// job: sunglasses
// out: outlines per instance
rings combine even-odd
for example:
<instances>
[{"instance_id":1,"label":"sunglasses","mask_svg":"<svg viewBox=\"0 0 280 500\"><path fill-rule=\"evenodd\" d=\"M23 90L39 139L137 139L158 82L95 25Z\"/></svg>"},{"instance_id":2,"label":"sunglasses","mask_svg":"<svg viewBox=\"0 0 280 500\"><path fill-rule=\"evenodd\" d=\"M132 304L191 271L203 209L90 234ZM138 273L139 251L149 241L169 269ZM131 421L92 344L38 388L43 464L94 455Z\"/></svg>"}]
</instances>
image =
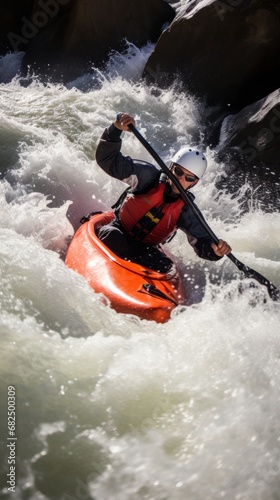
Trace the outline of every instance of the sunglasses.
<instances>
[{"instance_id":1,"label":"sunglasses","mask_svg":"<svg viewBox=\"0 0 280 500\"><path fill-rule=\"evenodd\" d=\"M176 165L173 166L175 174L179 177L180 177L184 176L186 181L189 182L193 182L198 179L196 176L193 176L188 174L184 174L183 170L178 166Z\"/></svg>"}]
</instances>

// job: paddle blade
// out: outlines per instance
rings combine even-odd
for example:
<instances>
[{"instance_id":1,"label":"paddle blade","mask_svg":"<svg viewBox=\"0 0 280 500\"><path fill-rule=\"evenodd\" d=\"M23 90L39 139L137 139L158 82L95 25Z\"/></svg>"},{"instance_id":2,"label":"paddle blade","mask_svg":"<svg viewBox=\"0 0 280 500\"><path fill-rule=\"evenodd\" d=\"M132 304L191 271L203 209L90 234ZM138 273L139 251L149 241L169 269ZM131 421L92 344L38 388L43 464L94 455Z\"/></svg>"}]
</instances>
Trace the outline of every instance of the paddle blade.
<instances>
[{"instance_id":1,"label":"paddle blade","mask_svg":"<svg viewBox=\"0 0 280 500\"><path fill-rule=\"evenodd\" d=\"M266 278L256 271L252 269L238 260L234 255L230 253L227 256L238 268L241 272L242 271L247 278L255 279L259 283L267 288L270 298L275 301L280 301L280 290L275 287L272 282L271 282Z\"/></svg>"}]
</instances>

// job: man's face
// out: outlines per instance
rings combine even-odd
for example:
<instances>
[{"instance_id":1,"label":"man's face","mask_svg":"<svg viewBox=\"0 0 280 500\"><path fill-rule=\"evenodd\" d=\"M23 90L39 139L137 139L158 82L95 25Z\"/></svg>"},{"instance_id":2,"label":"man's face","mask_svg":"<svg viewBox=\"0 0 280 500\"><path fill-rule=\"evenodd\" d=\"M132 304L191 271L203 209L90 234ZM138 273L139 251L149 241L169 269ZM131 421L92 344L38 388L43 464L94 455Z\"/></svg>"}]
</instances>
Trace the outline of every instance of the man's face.
<instances>
[{"instance_id":1,"label":"man's face","mask_svg":"<svg viewBox=\"0 0 280 500\"><path fill-rule=\"evenodd\" d=\"M184 190L188 189L193 186L197 183L199 179L191 172L183 167L177 164L173 164L171 168L172 172L178 180L182 186ZM171 181L171 190L174 194L178 194L179 192L176 186Z\"/></svg>"}]
</instances>

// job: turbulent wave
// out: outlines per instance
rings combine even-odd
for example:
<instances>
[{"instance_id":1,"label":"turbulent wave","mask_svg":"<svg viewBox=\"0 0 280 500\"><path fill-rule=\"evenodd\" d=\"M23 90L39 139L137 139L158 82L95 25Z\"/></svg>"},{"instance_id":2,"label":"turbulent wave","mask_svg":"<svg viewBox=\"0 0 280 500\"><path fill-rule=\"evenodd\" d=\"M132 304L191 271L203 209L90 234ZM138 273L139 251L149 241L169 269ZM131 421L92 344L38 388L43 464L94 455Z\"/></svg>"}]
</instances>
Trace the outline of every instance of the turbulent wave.
<instances>
[{"instance_id":1,"label":"turbulent wave","mask_svg":"<svg viewBox=\"0 0 280 500\"><path fill-rule=\"evenodd\" d=\"M82 278L65 267L63 258L68 242L82 215L92 210L108 209L123 189L123 184L105 175L94 162L96 144L105 126L111 123L117 111L125 110L136 116L137 126L166 162L178 147L186 143L203 147L206 110L198 102L173 88L160 92L142 83L139 73L151 48L147 46L141 51L128 44L127 54L113 54L106 71L83 76L68 86L44 85L36 78L26 84L16 75L20 54L0 62L14 79L0 85L1 178L0 183L1 362L0 372L1 434L5 452L1 466L1 493L3 498L55 500L88 498L98 500L164 500L238 498L244 500L278 498L279 486L279 305L270 301L265 290L244 279L226 258L216 264L198 260L181 233L168 245L185 277L185 285L189 291L189 305L177 310L168 324L162 325L115 313L105 298L93 292ZM223 165L216 164L214 152L208 147L209 173L194 190L197 202L216 234L230 242L236 256L280 286L279 266L279 213L265 213L256 204L249 184L236 198L216 187L216 182L225 175ZM17 485L15 495L7 490L7 435L6 406L8 385L15 385L17 396ZM151 160L147 153L132 135L126 133L122 151L134 157ZM251 196L250 211L242 209L245 192Z\"/></svg>"}]
</instances>

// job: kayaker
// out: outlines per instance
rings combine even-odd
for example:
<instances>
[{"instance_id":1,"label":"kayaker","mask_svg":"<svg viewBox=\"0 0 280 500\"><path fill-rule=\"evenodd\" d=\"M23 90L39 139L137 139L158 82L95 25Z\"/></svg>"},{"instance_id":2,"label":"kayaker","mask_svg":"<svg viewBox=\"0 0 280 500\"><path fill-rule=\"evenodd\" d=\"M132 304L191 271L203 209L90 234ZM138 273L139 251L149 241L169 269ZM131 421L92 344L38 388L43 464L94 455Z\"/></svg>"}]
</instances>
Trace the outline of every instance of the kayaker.
<instances>
[{"instance_id":1,"label":"kayaker","mask_svg":"<svg viewBox=\"0 0 280 500\"><path fill-rule=\"evenodd\" d=\"M165 255L160 245L171 239L178 228L184 231L190 243L199 257L213 261L219 260L225 255L231 252L231 247L220 238L217 246L211 239L191 209L182 199L178 190L171 180L156 167L150 163L125 156L121 153L121 135L123 131L129 131L129 124L136 125L133 117L126 113L118 113L115 121L103 132L96 151L96 160L99 166L109 175L126 183L129 187L112 207L115 211L115 220L99 230L98 236L115 254L124 259L136 262L146 267L162 272L168 272L174 263ZM196 185L207 169L207 161L204 154L194 148L185 147L179 150L172 159L170 168L185 190L189 189Z\"/></svg>"}]
</instances>

